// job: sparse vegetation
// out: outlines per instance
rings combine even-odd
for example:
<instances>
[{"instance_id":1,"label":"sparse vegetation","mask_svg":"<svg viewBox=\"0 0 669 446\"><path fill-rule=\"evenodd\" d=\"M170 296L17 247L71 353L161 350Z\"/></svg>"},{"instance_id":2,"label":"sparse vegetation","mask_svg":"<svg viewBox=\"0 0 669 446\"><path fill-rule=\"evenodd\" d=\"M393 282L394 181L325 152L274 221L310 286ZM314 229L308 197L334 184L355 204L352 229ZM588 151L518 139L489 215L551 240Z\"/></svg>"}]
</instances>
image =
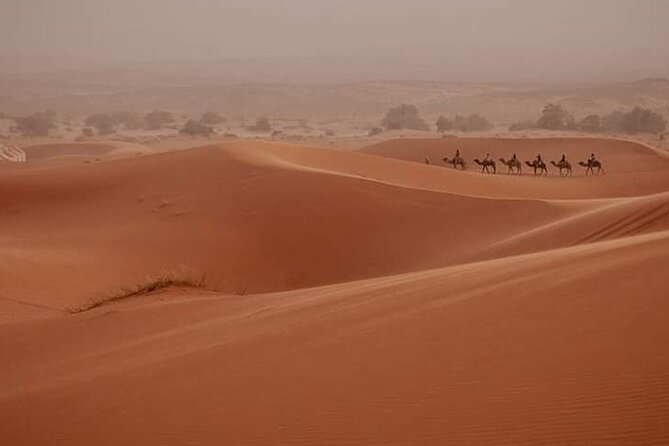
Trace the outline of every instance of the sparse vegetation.
<instances>
[{"instance_id":1,"label":"sparse vegetation","mask_svg":"<svg viewBox=\"0 0 669 446\"><path fill-rule=\"evenodd\" d=\"M371 137L378 135L383 133L383 129L381 127L375 126L368 131L368 136Z\"/></svg>"},{"instance_id":2,"label":"sparse vegetation","mask_svg":"<svg viewBox=\"0 0 669 446\"><path fill-rule=\"evenodd\" d=\"M189 119L180 130L180 133L189 135L194 136L207 136L211 135L214 131L213 127L202 123L193 119Z\"/></svg>"},{"instance_id":3,"label":"sparse vegetation","mask_svg":"<svg viewBox=\"0 0 669 446\"><path fill-rule=\"evenodd\" d=\"M400 130L404 129L415 130L428 130L429 128L427 124L420 116L418 108L416 106L405 104L401 105L390 109L382 120L381 125L388 130Z\"/></svg>"},{"instance_id":4,"label":"sparse vegetation","mask_svg":"<svg viewBox=\"0 0 669 446\"><path fill-rule=\"evenodd\" d=\"M667 121L663 117L663 116L646 108L636 107L631 111L624 115L620 125L622 130L628 134L645 133L658 134L664 131L667 126Z\"/></svg>"},{"instance_id":5,"label":"sparse vegetation","mask_svg":"<svg viewBox=\"0 0 669 446\"><path fill-rule=\"evenodd\" d=\"M260 133L268 133L272 131L272 127L270 121L268 117L260 117L255 121L254 125L248 126L245 128L249 131Z\"/></svg>"},{"instance_id":6,"label":"sparse vegetation","mask_svg":"<svg viewBox=\"0 0 669 446\"><path fill-rule=\"evenodd\" d=\"M56 127L54 123L55 113L51 111L44 111L46 112L35 113L25 117L18 117L14 119L18 131L26 136L48 136L50 130Z\"/></svg>"},{"instance_id":7,"label":"sparse vegetation","mask_svg":"<svg viewBox=\"0 0 669 446\"><path fill-rule=\"evenodd\" d=\"M164 111L154 111L145 115L144 119L145 123L145 128L148 130L157 130L162 128L167 124L174 123L174 118L171 112Z\"/></svg>"},{"instance_id":8,"label":"sparse vegetation","mask_svg":"<svg viewBox=\"0 0 669 446\"><path fill-rule=\"evenodd\" d=\"M127 130L138 130L145 127L146 124L144 118L134 113L124 111L112 113L112 118L116 125L122 125Z\"/></svg>"},{"instance_id":9,"label":"sparse vegetation","mask_svg":"<svg viewBox=\"0 0 669 446\"><path fill-rule=\"evenodd\" d=\"M207 111L201 116L200 121L201 123L209 125L216 125L225 122L225 120L221 115L216 112L212 111Z\"/></svg>"},{"instance_id":10,"label":"sparse vegetation","mask_svg":"<svg viewBox=\"0 0 669 446\"><path fill-rule=\"evenodd\" d=\"M449 131L453 128L453 123L449 119L442 115L436 120L436 125L438 132L443 133Z\"/></svg>"},{"instance_id":11,"label":"sparse vegetation","mask_svg":"<svg viewBox=\"0 0 669 446\"><path fill-rule=\"evenodd\" d=\"M567 128L571 118L570 114L559 104L550 103L543 108L541 116L537 122L537 127L539 128L553 130L558 130Z\"/></svg>"},{"instance_id":12,"label":"sparse vegetation","mask_svg":"<svg viewBox=\"0 0 669 446\"><path fill-rule=\"evenodd\" d=\"M110 303L119 301L134 297L146 295L168 288L173 287L196 288L200 289L205 287L205 279L204 275L194 275L196 276L173 274L170 273L147 279L146 282L130 288L123 288L118 293L78 306L70 308L69 312L73 314L84 312Z\"/></svg>"},{"instance_id":13,"label":"sparse vegetation","mask_svg":"<svg viewBox=\"0 0 669 446\"><path fill-rule=\"evenodd\" d=\"M116 121L114 119L111 115L104 113L99 113L88 116L83 123L88 127L92 127L96 129L99 135L105 135L110 134L115 132Z\"/></svg>"},{"instance_id":14,"label":"sparse vegetation","mask_svg":"<svg viewBox=\"0 0 669 446\"><path fill-rule=\"evenodd\" d=\"M535 128L536 128L536 122L531 120L526 120L524 121L513 123L510 125L508 130L511 132L529 130Z\"/></svg>"},{"instance_id":15,"label":"sparse vegetation","mask_svg":"<svg viewBox=\"0 0 669 446\"><path fill-rule=\"evenodd\" d=\"M478 131L483 131L491 129L493 127L491 123L483 116L479 114L475 113L467 116L456 115L454 119L452 128L463 132Z\"/></svg>"},{"instance_id":16,"label":"sparse vegetation","mask_svg":"<svg viewBox=\"0 0 669 446\"><path fill-rule=\"evenodd\" d=\"M600 132L602 129L602 125L600 116L595 114L590 114L579 121L578 128L583 131L593 133Z\"/></svg>"}]
</instances>

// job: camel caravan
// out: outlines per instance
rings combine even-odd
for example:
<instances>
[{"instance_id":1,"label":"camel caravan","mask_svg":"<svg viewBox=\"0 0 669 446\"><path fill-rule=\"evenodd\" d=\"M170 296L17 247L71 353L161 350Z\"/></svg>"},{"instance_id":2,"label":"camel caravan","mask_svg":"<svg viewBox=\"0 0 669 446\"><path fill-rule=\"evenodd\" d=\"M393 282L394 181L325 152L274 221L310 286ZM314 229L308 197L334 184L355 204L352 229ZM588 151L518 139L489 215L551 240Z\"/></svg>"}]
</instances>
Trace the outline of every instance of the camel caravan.
<instances>
[{"instance_id":1,"label":"camel caravan","mask_svg":"<svg viewBox=\"0 0 669 446\"><path fill-rule=\"evenodd\" d=\"M17 146L10 146L0 145L0 160L4 160L12 162L26 162L26 155L24 151Z\"/></svg>"},{"instance_id":2,"label":"camel caravan","mask_svg":"<svg viewBox=\"0 0 669 446\"><path fill-rule=\"evenodd\" d=\"M531 161L520 162L515 153L508 160L504 158L493 159L489 153L483 160L477 158L472 161L481 168L481 173L493 174L497 174L497 161L507 168L506 173L512 175L523 175L523 164L531 168L535 176L548 176L548 165L539 153L535 159ZM578 165L586 168L585 175L597 175L605 173L601 162L597 160L593 152L587 160L578 162ZM558 171L560 176L570 176L573 174L572 165L563 154L560 160L556 161L551 160L549 164L555 167ZM457 170L466 170L466 162L457 149L454 157L446 157L442 158L443 162ZM430 161L426 156L425 163L431 165Z\"/></svg>"}]
</instances>

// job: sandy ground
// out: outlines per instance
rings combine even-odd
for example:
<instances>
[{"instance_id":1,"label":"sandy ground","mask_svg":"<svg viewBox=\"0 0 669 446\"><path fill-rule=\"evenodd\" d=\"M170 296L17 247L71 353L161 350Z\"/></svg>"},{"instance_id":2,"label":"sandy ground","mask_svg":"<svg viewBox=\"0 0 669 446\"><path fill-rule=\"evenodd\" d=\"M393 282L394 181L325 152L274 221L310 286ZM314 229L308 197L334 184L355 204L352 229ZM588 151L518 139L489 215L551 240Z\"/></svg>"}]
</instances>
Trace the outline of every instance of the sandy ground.
<instances>
[{"instance_id":1,"label":"sandy ground","mask_svg":"<svg viewBox=\"0 0 669 446\"><path fill-rule=\"evenodd\" d=\"M25 148L29 162L0 165L0 445L57 444L288 444L375 445L666 444L669 439L669 301L669 158L664 152L630 141L586 138L498 139L483 138L403 139L345 151L260 141L231 141L190 148L174 143L168 150L120 143L92 143L64 148L41 143ZM507 157L515 151L523 161L541 153L548 161L566 153L574 166L574 176L561 179L552 168L549 177L483 175L470 164L474 157ZM72 313L170 272L175 278L204 277L204 288L172 288L103 304L90 310ZM575 162L595 151L608 174L589 178ZM471 166L465 173L440 165L439 160L459 148Z\"/></svg>"}]
</instances>

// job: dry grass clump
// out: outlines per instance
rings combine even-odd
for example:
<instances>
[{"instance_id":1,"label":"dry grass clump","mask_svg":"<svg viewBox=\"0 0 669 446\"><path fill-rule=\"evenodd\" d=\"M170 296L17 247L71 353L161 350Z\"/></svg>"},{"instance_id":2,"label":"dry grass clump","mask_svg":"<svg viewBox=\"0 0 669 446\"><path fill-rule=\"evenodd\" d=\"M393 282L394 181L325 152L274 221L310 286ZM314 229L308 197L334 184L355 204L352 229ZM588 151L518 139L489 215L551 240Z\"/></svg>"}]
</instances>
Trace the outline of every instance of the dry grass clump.
<instances>
[{"instance_id":1,"label":"dry grass clump","mask_svg":"<svg viewBox=\"0 0 669 446\"><path fill-rule=\"evenodd\" d=\"M128 288L121 288L117 293L77 306L67 309L72 314L81 313L110 303L119 301L134 297L146 295L168 288L173 287L194 288L201 289L205 287L205 276L202 274L185 274L183 271L179 273L168 273L153 277L149 277L145 282Z\"/></svg>"}]
</instances>

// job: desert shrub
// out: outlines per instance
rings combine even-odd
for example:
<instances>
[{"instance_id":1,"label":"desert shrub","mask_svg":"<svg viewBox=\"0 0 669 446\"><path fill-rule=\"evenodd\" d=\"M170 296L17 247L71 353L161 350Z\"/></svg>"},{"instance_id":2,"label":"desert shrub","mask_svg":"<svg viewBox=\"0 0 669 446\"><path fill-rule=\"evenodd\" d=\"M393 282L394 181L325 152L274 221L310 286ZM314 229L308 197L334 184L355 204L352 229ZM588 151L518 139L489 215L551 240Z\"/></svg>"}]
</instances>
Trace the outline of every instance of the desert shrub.
<instances>
[{"instance_id":1,"label":"desert shrub","mask_svg":"<svg viewBox=\"0 0 669 446\"><path fill-rule=\"evenodd\" d=\"M648 133L657 134L663 132L667 126L667 122L663 117L663 116L646 108L636 107L631 111L624 115L620 124L622 130L627 133L631 134L642 133Z\"/></svg>"},{"instance_id":2,"label":"desert shrub","mask_svg":"<svg viewBox=\"0 0 669 446\"><path fill-rule=\"evenodd\" d=\"M436 125L438 132L443 133L447 131L450 131L453 127L453 122L444 116L442 115L436 120Z\"/></svg>"},{"instance_id":3,"label":"desert shrub","mask_svg":"<svg viewBox=\"0 0 669 446\"><path fill-rule=\"evenodd\" d=\"M50 130L56 127L54 123L55 113L48 111L37 113L24 117L18 117L14 119L18 131L24 135L29 136L48 136Z\"/></svg>"},{"instance_id":4,"label":"desert shrub","mask_svg":"<svg viewBox=\"0 0 669 446\"><path fill-rule=\"evenodd\" d=\"M615 111L602 117L601 124L603 130L610 132L617 132L622 130L622 122L625 116L625 113L620 111Z\"/></svg>"},{"instance_id":5,"label":"desert shrub","mask_svg":"<svg viewBox=\"0 0 669 446\"><path fill-rule=\"evenodd\" d=\"M153 111L145 115L144 119L145 123L145 128L148 130L155 130L160 129L167 124L174 123L174 118L171 112L164 111Z\"/></svg>"},{"instance_id":6,"label":"desert shrub","mask_svg":"<svg viewBox=\"0 0 669 446\"><path fill-rule=\"evenodd\" d=\"M381 123L382 126L389 130L399 130L403 129L418 130L428 130L428 126L425 121L421 118L417 107L412 105L403 104L389 110Z\"/></svg>"},{"instance_id":7,"label":"desert shrub","mask_svg":"<svg viewBox=\"0 0 669 446\"><path fill-rule=\"evenodd\" d=\"M213 125L221 124L221 123L225 122L225 120L221 115L216 112L212 111L208 111L204 113L203 113L200 119L200 122L204 124Z\"/></svg>"},{"instance_id":8,"label":"desert shrub","mask_svg":"<svg viewBox=\"0 0 669 446\"><path fill-rule=\"evenodd\" d=\"M146 125L144 118L136 114L126 111L120 111L112 114L111 116L116 126L117 125L121 125L127 130L137 130L145 127Z\"/></svg>"},{"instance_id":9,"label":"desert shrub","mask_svg":"<svg viewBox=\"0 0 669 446\"><path fill-rule=\"evenodd\" d=\"M547 105L543 108L541 116L537 122L537 127L544 129L557 130L567 128L570 119L570 115L561 105L552 103Z\"/></svg>"},{"instance_id":10,"label":"desert shrub","mask_svg":"<svg viewBox=\"0 0 669 446\"><path fill-rule=\"evenodd\" d=\"M90 137L94 136L94 132L93 128L92 128L87 127L82 129L82 136L86 137Z\"/></svg>"},{"instance_id":11,"label":"desert shrub","mask_svg":"<svg viewBox=\"0 0 669 446\"><path fill-rule=\"evenodd\" d=\"M108 114L104 113L98 113L89 116L85 119L84 123L86 126L95 128L100 135L104 135L114 133L115 131L116 122L112 116Z\"/></svg>"},{"instance_id":12,"label":"desert shrub","mask_svg":"<svg viewBox=\"0 0 669 446\"><path fill-rule=\"evenodd\" d=\"M247 130L260 133L261 132L271 132L272 128L271 124L268 117L261 117L256 120L254 124L246 127Z\"/></svg>"},{"instance_id":13,"label":"desert shrub","mask_svg":"<svg viewBox=\"0 0 669 446\"><path fill-rule=\"evenodd\" d=\"M599 115L595 114L591 114L581 119L578 124L578 128L583 131L593 133L601 131L602 127L602 121Z\"/></svg>"},{"instance_id":14,"label":"desert shrub","mask_svg":"<svg viewBox=\"0 0 669 446\"><path fill-rule=\"evenodd\" d=\"M529 120L525 120L523 121L515 122L510 125L508 130L511 132L528 130L536 128L536 123L533 121Z\"/></svg>"},{"instance_id":15,"label":"desert shrub","mask_svg":"<svg viewBox=\"0 0 669 446\"><path fill-rule=\"evenodd\" d=\"M193 119L189 119L179 131L183 134L194 136L208 136L212 134L214 130L211 126L207 125Z\"/></svg>"},{"instance_id":16,"label":"desert shrub","mask_svg":"<svg viewBox=\"0 0 669 446\"><path fill-rule=\"evenodd\" d=\"M483 116L479 114L473 114L466 116L456 115L453 120L452 127L454 130L458 130L463 132L476 131L483 131L488 130L492 128L492 124Z\"/></svg>"},{"instance_id":17,"label":"desert shrub","mask_svg":"<svg viewBox=\"0 0 669 446\"><path fill-rule=\"evenodd\" d=\"M368 136L372 137L383 133L383 129L381 127L375 126L368 131Z\"/></svg>"}]
</instances>

